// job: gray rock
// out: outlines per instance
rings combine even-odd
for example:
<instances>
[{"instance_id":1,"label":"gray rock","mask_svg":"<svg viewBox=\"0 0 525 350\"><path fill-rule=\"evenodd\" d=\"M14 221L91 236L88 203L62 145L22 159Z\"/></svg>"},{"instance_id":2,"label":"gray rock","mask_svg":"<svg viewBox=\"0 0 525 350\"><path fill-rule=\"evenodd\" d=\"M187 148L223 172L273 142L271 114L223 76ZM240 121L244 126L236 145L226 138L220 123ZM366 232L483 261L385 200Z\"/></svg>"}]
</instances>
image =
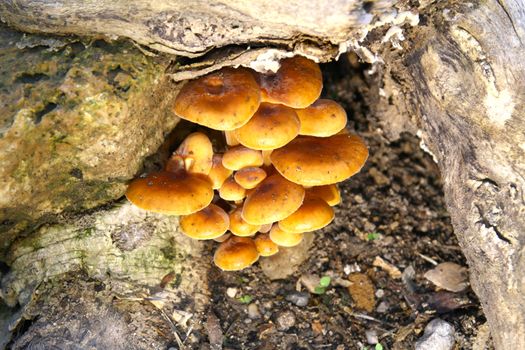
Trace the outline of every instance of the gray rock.
<instances>
[{"instance_id":1,"label":"gray rock","mask_svg":"<svg viewBox=\"0 0 525 350\"><path fill-rule=\"evenodd\" d=\"M415 350L449 350L453 349L455 342L455 331L453 327L447 322L441 319L437 318L428 323L425 328L423 336L416 342L415 346Z\"/></svg>"},{"instance_id":2,"label":"gray rock","mask_svg":"<svg viewBox=\"0 0 525 350\"><path fill-rule=\"evenodd\" d=\"M305 292L292 292L286 296L286 300L291 302L296 305L300 307L303 307L307 305L310 297L309 293Z\"/></svg>"},{"instance_id":3,"label":"gray rock","mask_svg":"<svg viewBox=\"0 0 525 350\"><path fill-rule=\"evenodd\" d=\"M284 331L285 331L294 326L296 322L296 319L294 313L290 311L282 311L277 315L276 320L276 324L278 329Z\"/></svg>"}]
</instances>

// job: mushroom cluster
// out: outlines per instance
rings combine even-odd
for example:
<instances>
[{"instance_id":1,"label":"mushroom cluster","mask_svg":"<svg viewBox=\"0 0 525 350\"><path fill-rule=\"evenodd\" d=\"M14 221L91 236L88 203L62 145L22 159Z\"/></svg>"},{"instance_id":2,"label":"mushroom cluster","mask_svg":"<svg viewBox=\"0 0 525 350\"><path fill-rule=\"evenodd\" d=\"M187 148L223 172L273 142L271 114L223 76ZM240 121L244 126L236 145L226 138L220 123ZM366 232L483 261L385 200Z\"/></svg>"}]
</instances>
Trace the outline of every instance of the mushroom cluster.
<instances>
[{"instance_id":1,"label":"mushroom cluster","mask_svg":"<svg viewBox=\"0 0 525 350\"><path fill-rule=\"evenodd\" d=\"M180 118L224 132L227 147L222 153L214 153L212 143L206 134L198 132L189 135L172 155L163 171L152 173L131 183L125 195L132 203L143 209L170 215L180 215L180 230L189 237L200 240L213 239L221 243L213 256L215 264L224 271L240 270L256 262L260 256L266 257L277 253L280 247L293 247L301 242L304 233L322 229L334 219L334 206L342 201L336 184L358 173L368 157L368 150L362 139L345 131L347 117L344 109L333 100L319 99L323 85L320 67L314 62L302 57L293 57L281 61L281 68L274 74L261 74L245 68L226 68L186 83L175 100L174 111Z\"/></svg>"}]
</instances>

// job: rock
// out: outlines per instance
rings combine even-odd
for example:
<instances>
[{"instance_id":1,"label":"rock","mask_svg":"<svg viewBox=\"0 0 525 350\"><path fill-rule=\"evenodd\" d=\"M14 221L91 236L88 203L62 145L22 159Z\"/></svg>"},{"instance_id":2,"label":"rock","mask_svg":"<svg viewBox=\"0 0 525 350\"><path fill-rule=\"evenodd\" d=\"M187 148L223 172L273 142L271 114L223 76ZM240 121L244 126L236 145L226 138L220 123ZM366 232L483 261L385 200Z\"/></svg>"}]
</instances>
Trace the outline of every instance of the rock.
<instances>
[{"instance_id":1,"label":"rock","mask_svg":"<svg viewBox=\"0 0 525 350\"><path fill-rule=\"evenodd\" d=\"M441 319L437 318L428 323L425 328L423 336L416 342L415 347L416 350L449 350L453 349L455 342L455 331L453 327L447 322Z\"/></svg>"},{"instance_id":2,"label":"rock","mask_svg":"<svg viewBox=\"0 0 525 350\"><path fill-rule=\"evenodd\" d=\"M381 301L383 302L380 302L376 309L376 312L380 313L384 313L388 311L389 307L389 304L385 301Z\"/></svg>"},{"instance_id":3,"label":"rock","mask_svg":"<svg viewBox=\"0 0 525 350\"><path fill-rule=\"evenodd\" d=\"M377 344L379 341L377 333L377 331L373 329L367 329L365 332L365 334L367 341L368 344L373 345Z\"/></svg>"},{"instance_id":4,"label":"rock","mask_svg":"<svg viewBox=\"0 0 525 350\"><path fill-rule=\"evenodd\" d=\"M282 331L285 331L294 326L296 322L296 320L295 316L293 312L286 310L288 311L283 311L278 314L276 318L276 324L278 329Z\"/></svg>"},{"instance_id":5,"label":"rock","mask_svg":"<svg viewBox=\"0 0 525 350\"><path fill-rule=\"evenodd\" d=\"M313 243L314 235L311 233L305 233L303 240L299 245L291 248L286 248L280 247L279 253L273 256L259 260L259 264L263 272L270 280L283 279L288 277L294 273L297 269L309 256L309 249Z\"/></svg>"},{"instance_id":6,"label":"rock","mask_svg":"<svg viewBox=\"0 0 525 350\"><path fill-rule=\"evenodd\" d=\"M298 306L303 307L307 305L309 300L310 294L305 292L296 292L296 291L291 293L286 296L286 300L289 301Z\"/></svg>"},{"instance_id":7,"label":"rock","mask_svg":"<svg viewBox=\"0 0 525 350\"><path fill-rule=\"evenodd\" d=\"M238 291L237 288L232 287L228 287L226 291L226 295L231 298L235 298L235 295L236 297Z\"/></svg>"},{"instance_id":8,"label":"rock","mask_svg":"<svg viewBox=\"0 0 525 350\"><path fill-rule=\"evenodd\" d=\"M451 262L445 262L437 265L435 268L428 271L424 274L424 277L433 283L438 287L452 292L460 292L464 290L468 287L468 273L467 268Z\"/></svg>"},{"instance_id":9,"label":"rock","mask_svg":"<svg viewBox=\"0 0 525 350\"><path fill-rule=\"evenodd\" d=\"M110 44L100 41L85 45L76 39L60 41L58 47L48 48L49 41L44 40L29 47L16 44L32 35L15 32L1 26L0 31L0 116L0 224L1 240L4 249L14 240L19 232L44 216L59 213L66 209L70 212L94 207L120 197L124 194L127 181L135 176L146 156L155 152L178 120L169 107L174 87L164 76L167 60L148 58L130 43L117 42Z\"/></svg>"},{"instance_id":10,"label":"rock","mask_svg":"<svg viewBox=\"0 0 525 350\"><path fill-rule=\"evenodd\" d=\"M256 319L261 317L258 306L254 303L250 303L252 304L249 304L247 309L248 313L248 317L251 319Z\"/></svg>"}]
</instances>

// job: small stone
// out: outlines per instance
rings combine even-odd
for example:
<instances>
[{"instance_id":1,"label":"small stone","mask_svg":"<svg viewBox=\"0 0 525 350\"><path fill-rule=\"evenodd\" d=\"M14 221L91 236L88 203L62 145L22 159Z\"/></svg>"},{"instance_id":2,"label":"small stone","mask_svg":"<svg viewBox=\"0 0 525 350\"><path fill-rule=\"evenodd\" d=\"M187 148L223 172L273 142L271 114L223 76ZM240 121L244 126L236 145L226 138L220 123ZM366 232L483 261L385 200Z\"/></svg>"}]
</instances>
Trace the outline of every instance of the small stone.
<instances>
[{"instance_id":1,"label":"small stone","mask_svg":"<svg viewBox=\"0 0 525 350\"><path fill-rule=\"evenodd\" d=\"M378 298L378 299L383 297L384 295L384 290L382 289L377 289L375 293L376 298Z\"/></svg>"},{"instance_id":2,"label":"small stone","mask_svg":"<svg viewBox=\"0 0 525 350\"><path fill-rule=\"evenodd\" d=\"M360 195L355 195L354 197L354 201L359 204L365 203L364 202L364 200L362 196Z\"/></svg>"},{"instance_id":3,"label":"small stone","mask_svg":"<svg viewBox=\"0 0 525 350\"><path fill-rule=\"evenodd\" d=\"M428 323L425 328L423 336L416 342L415 346L415 350L449 350L453 349L455 342L455 331L453 327L448 323L442 319L436 318Z\"/></svg>"},{"instance_id":4,"label":"small stone","mask_svg":"<svg viewBox=\"0 0 525 350\"><path fill-rule=\"evenodd\" d=\"M256 319L261 317L258 306L254 303L252 303L248 305L248 315L250 319Z\"/></svg>"},{"instance_id":5,"label":"small stone","mask_svg":"<svg viewBox=\"0 0 525 350\"><path fill-rule=\"evenodd\" d=\"M300 307L303 307L307 305L310 297L309 293L303 292L292 292L286 296L286 300L291 302L296 305Z\"/></svg>"},{"instance_id":6,"label":"small stone","mask_svg":"<svg viewBox=\"0 0 525 350\"><path fill-rule=\"evenodd\" d=\"M380 302L376 309L377 312L379 313L383 313L387 312L389 308L389 304L385 301L381 301L383 302Z\"/></svg>"},{"instance_id":7,"label":"small stone","mask_svg":"<svg viewBox=\"0 0 525 350\"><path fill-rule=\"evenodd\" d=\"M229 287L231 288L227 288L226 292L227 296L231 298L235 298L236 295L238 290L236 289L238 288Z\"/></svg>"},{"instance_id":8,"label":"small stone","mask_svg":"<svg viewBox=\"0 0 525 350\"><path fill-rule=\"evenodd\" d=\"M365 334L367 341L368 344L373 345L377 344L379 341L377 333L377 331L373 329L369 329L365 331Z\"/></svg>"},{"instance_id":9,"label":"small stone","mask_svg":"<svg viewBox=\"0 0 525 350\"><path fill-rule=\"evenodd\" d=\"M285 331L294 326L296 322L296 319L294 313L290 311L282 311L284 312L280 312L276 318L276 324L278 329L284 331Z\"/></svg>"}]
</instances>

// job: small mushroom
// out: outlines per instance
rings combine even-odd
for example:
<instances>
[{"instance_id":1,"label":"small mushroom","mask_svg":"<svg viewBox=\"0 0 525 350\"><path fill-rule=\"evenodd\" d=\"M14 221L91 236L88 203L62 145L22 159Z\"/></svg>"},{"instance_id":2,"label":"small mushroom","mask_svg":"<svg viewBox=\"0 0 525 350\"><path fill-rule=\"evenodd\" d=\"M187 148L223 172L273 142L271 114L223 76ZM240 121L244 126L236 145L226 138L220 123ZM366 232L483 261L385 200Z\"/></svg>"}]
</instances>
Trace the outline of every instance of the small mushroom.
<instances>
[{"instance_id":1,"label":"small mushroom","mask_svg":"<svg viewBox=\"0 0 525 350\"><path fill-rule=\"evenodd\" d=\"M265 179L267 175L265 171L261 168L257 167L247 167L239 170L234 174L234 178L237 183L241 186L246 189L253 189L261 182Z\"/></svg>"},{"instance_id":2,"label":"small mushroom","mask_svg":"<svg viewBox=\"0 0 525 350\"><path fill-rule=\"evenodd\" d=\"M299 56L285 59L280 62L281 66L275 74L259 75L258 80L261 87L261 96L262 102L268 102L276 104L282 104L294 108L305 108L314 102L320 96L323 84L321 71L318 64L306 58Z\"/></svg>"},{"instance_id":3,"label":"small mushroom","mask_svg":"<svg viewBox=\"0 0 525 350\"><path fill-rule=\"evenodd\" d=\"M218 71L188 82L182 87L175 101L174 111L180 118L218 130L232 130L238 128L247 123L259 107L260 101L260 89L251 72L246 69L224 68Z\"/></svg>"},{"instance_id":4,"label":"small mushroom","mask_svg":"<svg viewBox=\"0 0 525 350\"><path fill-rule=\"evenodd\" d=\"M304 237L303 233L289 233L284 231L280 229L277 224L272 227L270 231L269 236L272 241L278 245L284 247L292 247L296 246L300 244Z\"/></svg>"},{"instance_id":5,"label":"small mushroom","mask_svg":"<svg viewBox=\"0 0 525 350\"><path fill-rule=\"evenodd\" d=\"M292 108L282 105L278 105L267 103L261 103L260 107L251 119L242 127L234 131L236 139L243 145L249 148L259 150L272 150L284 146L298 135L301 127L299 119L296 112Z\"/></svg>"},{"instance_id":6,"label":"small mushroom","mask_svg":"<svg viewBox=\"0 0 525 350\"><path fill-rule=\"evenodd\" d=\"M337 183L342 181L357 173L363 166L368 156L368 150L365 144L361 138L355 135L348 134L338 134L333 136L325 138L306 136L298 137L283 147L273 151L270 157L273 165L280 174L287 179L295 183L305 186L318 186Z\"/></svg>"},{"instance_id":7,"label":"small mushroom","mask_svg":"<svg viewBox=\"0 0 525 350\"><path fill-rule=\"evenodd\" d=\"M281 230L290 233L299 233L315 231L328 225L334 219L334 210L325 201L320 198L312 196L307 196L299 209L289 216L279 222L278 225Z\"/></svg>"},{"instance_id":8,"label":"small mushroom","mask_svg":"<svg viewBox=\"0 0 525 350\"><path fill-rule=\"evenodd\" d=\"M278 221L283 219L295 212L301 205L304 199L305 191L303 187L287 180L279 174L275 174L268 177L263 181L249 194L245 200L242 211L242 218L247 222L254 225L262 225Z\"/></svg>"},{"instance_id":9,"label":"small mushroom","mask_svg":"<svg viewBox=\"0 0 525 350\"><path fill-rule=\"evenodd\" d=\"M212 160L212 166L208 176L212 180L213 189L219 189L228 177L232 176L233 171L228 169L223 166L222 161L222 154L214 154Z\"/></svg>"},{"instance_id":10,"label":"small mushroom","mask_svg":"<svg viewBox=\"0 0 525 350\"><path fill-rule=\"evenodd\" d=\"M345 110L335 101L327 99L319 99L311 105L304 109L300 109L296 110L298 116L300 121L300 129L299 134L320 137L328 137L336 134L345 128L347 121L347 116Z\"/></svg>"},{"instance_id":11,"label":"small mushroom","mask_svg":"<svg viewBox=\"0 0 525 350\"><path fill-rule=\"evenodd\" d=\"M236 182L232 176L231 176L226 179L222 185L219 190L219 196L223 199L227 201L232 201L236 202L241 201L245 198L246 194L246 189L241 186Z\"/></svg>"},{"instance_id":12,"label":"small mushroom","mask_svg":"<svg viewBox=\"0 0 525 350\"><path fill-rule=\"evenodd\" d=\"M263 165L263 157L261 151L251 149L241 145L230 148L226 151L223 156L222 162L224 167L231 170L236 171L246 167L259 167Z\"/></svg>"},{"instance_id":13,"label":"small mushroom","mask_svg":"<svg viewBox=\"0 0 525 350\"><path fill-rule=\"evenodd\" d=\"M174 161L173 158L178 156L183 158L186 171L193 173L198 173L208 175L212 167L213 150L211 141L205 133L196 132L187 136L185 139L177 149L166 165L166 170L171 171L175 171L179 166L176 159Z\"/></svg>"},{"instance_id":14,"label":"small mushroom","mask_svg":"<svg viewBox=\"0 0 525 350\"><path fill-rule=\"evenodd\" d=\"M276 243L271 240L268 234L259 234L254 240L256 247L257 251L259 252L260 256L267 257L274 255L279 252L279 247Z\"/></svg>"},{"instance_id":15,"label":"small mushroom","mask_svg":"<svg viewBox=\"0 0 525 350\"><path fill-rule=\"evenodd\" d=\"M230 230L234 235L242 237L253 236L256 232L260 230L261 226L259 225L252 225L243 220L241 214L242 212L242 208L237 208L229 214L230 222Z\"/></svg>"},{"instance_id":16,"label":"small mushroom","mask_svg":"<svg viewBox=\"0 0 525 350\"><path fill-rule=\"evenodd\" d=\"M205 208L195 213L180 218L180 228L183 233L191 238L200 240L214 239L223 236L230 226L230 222L228 214L220 207L214 204L210 204Z\"/></svg>"},{"instance_id":17,"label":"small mushroom","mask_svg":"<svg viewBox=\"0 0 525 350\"><path fill-rule=\"evenodd\" d=\"M220 244L214 255L214 264L224 271L238 271L250 266L258 260L259 256L255 243L251 238L232 236L229 239Z\"/></svg>"}]
</instances>

